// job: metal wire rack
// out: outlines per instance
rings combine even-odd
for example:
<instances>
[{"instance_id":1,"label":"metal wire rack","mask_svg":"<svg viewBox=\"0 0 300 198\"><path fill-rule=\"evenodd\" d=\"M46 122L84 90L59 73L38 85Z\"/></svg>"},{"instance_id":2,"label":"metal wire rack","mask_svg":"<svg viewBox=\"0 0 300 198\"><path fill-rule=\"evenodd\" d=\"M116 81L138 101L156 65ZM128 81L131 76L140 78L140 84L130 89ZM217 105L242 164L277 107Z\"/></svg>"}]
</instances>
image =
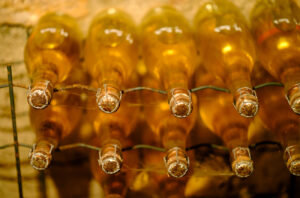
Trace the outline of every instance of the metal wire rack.
<instances>
[{"instance_id":1,"label":"metal wire rack","mask_svg":"<svg viewBox=\"0 0 300 198\"><path fill-rule=\"evenodd\" d=\"M32 148L32 145L25 144L19 143L18 138L16 118L15 108L14 91L14 87L19 88L28 89L29 86L26 85L13 83L12 72L11 64L7 64L8 84L4 84L0 85L0 88L8 88L9 92L11 109L11 114L13 137L13 143L10 144L0 145L0 150L5 148L14 147L16 164L17 176L19 195L20 198L23 198L22 180L20 160L19 151L19 147ZM75 143L73 144L59 146L55 151L62 151L66 150L80 147L95 150L100 152L101 148L86 144L82 143ZM85 85L76 84L60 88L55 88L53 92L58 92L66 90L75 89L79 88L86 91L96 92L96 89ZM165 152L166 149L150 145L141 144L137 145L134 145L130 147L124 148L121 150L124 152L131 150L138 149L150 149L155 150L161 152ZM160 90L147 87L136 87L123 90L122 89L122 93L127 94L137 91L145 90L162 94L167 94L167 92L163 90ZM199 144L186 148L187 151L196 149L202 147L206 147L214 149L221 150L228 152L227 148L221 145L209 144ZM211 89L223 92L230 93L230 90L224 88L208 85L190 89L191 92L197 92L206 89ZM250 149L255 149L258 145L265 144L270 144L277 145L280 151L282 149L281 144L277 142L266 141L250 145ZM280 83L276 82L267 82L254 87L254 89L257 89L268 86L284 86Z\"/></svg>"}]
</instances>

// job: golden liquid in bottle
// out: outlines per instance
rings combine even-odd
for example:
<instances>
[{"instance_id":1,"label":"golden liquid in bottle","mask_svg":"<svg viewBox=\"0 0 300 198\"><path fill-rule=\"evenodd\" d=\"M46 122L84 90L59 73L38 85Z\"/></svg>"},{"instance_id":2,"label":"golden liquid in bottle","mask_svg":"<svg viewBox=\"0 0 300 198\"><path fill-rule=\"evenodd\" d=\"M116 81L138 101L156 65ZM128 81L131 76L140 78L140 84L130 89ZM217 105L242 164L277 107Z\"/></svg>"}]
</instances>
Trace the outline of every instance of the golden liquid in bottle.
<instances>
[{"instance_id":1,"label":"golden liquid in bottle","mask_svg":"<svg viewBox=\"0 0 300 198\"><path fill-rule=\"evenodd\" d=\"M199 100L199 109L200 115L204 123L209 129L223 140L226 146L230 149L231 153L232 161L232 168L237 176L242 177L247 177L252 173L253 169L253 163L251 159L250 152L248 148L248 127L251 120L247 118L240 116L231 105L231 98L230 94L213 90L208 89L200 92L198 96ZM211 85L222 87L223 83L215 78L209 73L204 70L200 70L195 74L201 73L203 77L196 82L197 86L210 84Z\"/></svg>"},{"instance_id":2,"label":"golden liquid in bottle","mask_svg":"<svg viewBox=\"0 0 300 198\"><path fill-rule=\"evenodd\" d=\"M131 188L133 182L136 174L135 168L136 170L139 159L138 151L136 150L131 150L133 151L128 151L124 153L124 166L126 166L126 170L122 171L115 175L109 175L103 172L99 166L98 163L98 157L96 152L94 151L90 153L90 164L92 173L97 182L100 184L104 192L104 197L113 198L119 198L126 197L127 192L129 188ZM101 143L97 141L94 144L100 147Z\"/></svg>"},{"instance_id":3,"label":"golden liquid in bottle","mask_svg":"<svg viewBox=\"0 0 300 198\"><path fill-rule=\"evenodd\" d=\"M25 49L25 61L32 83L32 84L27 96L29 104L36 109L43 109L50 103L53 92L53 87L62 82L68 77L72 68L79 67L79 63L81 46L81 34L75 20L69 16L54 13L50 13L42 17L34 29L27 42Z\"/></svg>"},{"instance_id":4,"label":"golden liquid in bottle","mask_svg":"<svg viewBox=\"0 0 300 198\"><path fill-rule=\"evenodd\" d=\"M136 69L138 58L138 51L135 25L130 16L123 12L112 8L98 14L93 21L90 27L86 42L85 53L85 60L86 68L99 88L100 88L97 95L97 103L100 109L106 113L110 113L114 112L118 109L121 98L121 90L126 87L131 80L131 78Z\"/></svg>"},{"instance_id":5,"label":"golden liquid in bottle","mask_svg":"<svg viewBox=\"0 0 300 198\"><path fill-rule=\"evenodd\" d=\"M197 112L192 112L191 115L184 119L178 118L172 115L169 110L169 106L167 102L167 96L159 93L155 93L147 91L144 91L142 97L146 103L143 108L144 109L145 119L152 131L152 133L147 133L147 138L145 139L156 141L159 146L163 146L166 150L165 163L169 176L170 175L174 177L183 177L186 173L188 169L189 165L189 161L187 156L185 152L186 143L186 139L189 133L193 127L195 123L197 115ZM149 87L151 84L151 87L158 89L159 85L158 81L153 80L154 77L149 75L144 77L143 86ZM193 103L197 104L196 98L193 96Z\"/></svg>"},{"instance_id":6,"label":"golden liquid in bottle","mask_svg":"<svg viewBox=\"0 0 300 198\"><path fill-rule=\"evenodd\" d=\"M132 142L128 136L132 133L136 126L137 121L139 117L139 107L131 106L128 101L131 101L132 95L127 94L123 99L124 103L115 114L107 114L103 112L95 111L90 113L93 113L91 121L93 122L93 127L96 135L100 142L100 145L102 149L99 156L100 158L100 165L105 173L110 174L114 174L120 171L123 163L122 148L132 146Z\"/></svg>"},{"instance_id":7,"label":"golden liquid in bottle","mask_svg":"<svg viewBox=\"0 0 300 198\"><path fill-rule=\"evenodd\" d=\"M167 90L169 94L169 100L171 112L178 117L186 117L192 112L192 103L189 90L188 90L190 82L196 66L196 51L191 29L187 21L178 11L171 7L164 6L162 7L158 7L150 11L144 18L142 22L141 29L142 53L147 69L151 75L155 76L154 80L159 81L162 85L163 89Z\"/></svg>"},{"instance_id":8,"label":"golden liquid in bottle","mask_svg":"<svg viewBox=\"0 0 300 198\"><path fill-rule=\"evenodd\" d=\"M299 116L294 113L289 107L288 103L285 99L284 93L284 89L281 87L264 87L257 90L258 96L261 100L261 109L258 115L266 125L279 139L285 150L284 154L284 158L288 168L292 174L300 176L300 121ZM261 66L257 66L257 70L255 67L255 76L254 76L256 83L260 84L264 81L272 81L273 79Z\"/></svg>"},{"instance_id":9,"label":"golden liquid in bottle","mask_svg":"<svg viewBox=\"0 0 300 198\"><path fill-rule=\"evenodd\" d=\"M37 110L33 108L30 109L30 119L33 127L36 133L36 142L37 142L30 155L31 160L31 164L35 169L39 170L43 170L47 168L52 158L51 154L53 150L57 147L60 141L72 133L72 132L78 124L80 120L82 113L82 109L78 106L82 104L78 96L70 94L64 93L56 93L54 96L52 101L48 108L41 110Z\"/></svg>"},{"instance_id":10,"label":"golden liquid in bottle","mask_svg":"<svg viewBox=\"0 0 300 198\"><path fill-rule=\"evenodd\" d=\"M257 2L251 14L251 18L252 28L256 42L258 51L258 57L265 69L274 77L285 85L285 91L291 107L295 113L300 113L300 34L300 8L293 0L277 0L271 1L265 0L261 0Z\"/></svg>"},{"instance_id":11,"label":"golden liquid in bottle","mask_svg":"<svg viewBox=\"0 0 300 198\"><path fill-rule=\"evenodd\" d=\"M252 87L250 77L251 71L253 67L255 56L255 46L247 26L246 21L238 9L231 2L220 0L216 0L205 4L200 8L195 17L194 22L196 34L196 42L198 47L202 62L208 71L218 78L221 79L230 90L234 98L234 104L237 110L242 116L249 117L253 117L256 113L258 109L258 102ZM244 90L245 88L245 93L241 94L239 92Z\"/></svg>"}]
</instances>

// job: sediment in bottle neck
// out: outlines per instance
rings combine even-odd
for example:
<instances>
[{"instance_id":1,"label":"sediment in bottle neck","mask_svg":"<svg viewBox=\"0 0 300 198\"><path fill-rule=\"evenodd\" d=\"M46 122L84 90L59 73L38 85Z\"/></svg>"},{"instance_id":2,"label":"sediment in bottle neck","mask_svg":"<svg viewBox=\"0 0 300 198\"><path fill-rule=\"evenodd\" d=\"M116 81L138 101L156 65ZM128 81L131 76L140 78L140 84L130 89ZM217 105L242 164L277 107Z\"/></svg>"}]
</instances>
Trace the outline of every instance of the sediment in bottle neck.
<instances>
[{"instance_id":1,"label":"sediment in bottle neck","mask_svg":"<svg viewBox=\"0 0 300 198\"><path fill-rule=\"evenodd\" d=\"M32 76L32 82L30 88L27 93L27 98L28 102L33 108L38 109L43 109L45 108L49 105L52 98L54 86L57 82L58 78L56 71L50 67L44 67L41 68L36 70L36 71Z\"/></svg>"},{"instance_id":2,"label":"sediment in bottle neck","mask_svg":"<svg viewBox=\"0 0 300 198\"><path fill-rule=\"evenodd\" d=\"M252 87L250 78L249 74L248 74L244 72L239 73L233 72L228 78L227 82L226 83L228 86L230 90L233 97L233 102L234 106L240 115L244 117L254 117L256 114L258 110L258 99L255 92Z\"/></svg>"},{"instance_id":3,"label":"sediment in bottle neck","mask_svg":"<svg viewBox=\"0 0 300 198\"><path fill-rule=\"evenodd\" d=\"M223 140L230 151L231 164L233 172L239 177L248 177L253 171L253 160L252 162L250 151L248 147L247 138L247 129L243 127L232 127L223 132L222 136Z\"/></svg>"},{"instance_id":4,"label":"sediment in bottle neck","mask_svg":"<svg viewBox=\"0 0 300 198\"><path fill-rule=\"evenodd\" d=\"M300 114L300 66L298 70L292 69L289 70L284 73L281 77L281 81L283 82L285 90L286 97L292 109L295 113Z\"/></svg>"}]
</instances>

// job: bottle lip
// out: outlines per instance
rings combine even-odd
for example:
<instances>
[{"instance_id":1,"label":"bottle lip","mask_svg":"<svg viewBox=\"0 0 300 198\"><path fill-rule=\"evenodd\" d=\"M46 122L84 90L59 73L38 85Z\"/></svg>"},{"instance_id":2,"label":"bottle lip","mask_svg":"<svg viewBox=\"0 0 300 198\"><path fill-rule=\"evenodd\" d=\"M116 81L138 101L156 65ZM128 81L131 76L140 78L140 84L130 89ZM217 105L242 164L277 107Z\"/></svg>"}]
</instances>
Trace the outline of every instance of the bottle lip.
<instances>
[{"instance_id":1,"label":"bottle lip","mask_svg":"<svg viewBox=\"0 0 300 198\"><path fill-rule=\"evenodd\" d=\"M186 175L188 171L189 167L189 159L184 150L178 147L173 147L175 148L172 148L167 151L167 155L164 158L165 165L167 169L169 175L175 178L180 178Z\"/></svg>"},{"instance_id":2,"label":"bottle lip","mask_svg":"<svg viewBox=\"0 0 300 198\"><path fill-rule=\"evenodd\" d=\"M105 149L105 154L103 151L104 149L102 148L99 152L99 158L98 162L104 172L108 174L114 174L120 171L122 165L123 159L121 151L121 149L117 144L113 144L111 145L107 145Z\"/></svg>"},{"instance_id":3,"label":"bottle lip","mask_svg":"<svg viewBox=\"0 0 300 198\"><path fill-rule=\"evenodd\" d=\"M100 110L104 112L105 113L112 113L116 112L119 108L121 99L122 99L122 91L120 91L116 88L113 87L109 85L104 84L103 87L104 88L98 88L96 95L96 101Z\"/></svg>"},{"instance_id":4,"label":"bottle lip","mask_svg":"<svg viewBox=\"0 0 300 198\"><path fill-rule=\"evenodd\" d=\"M251 160L251 156L250 151L248 147L237 147L232 150L233 157L232 168L235 173L235 175L242 178L247 177L251 175L253 171L253 161Z\"/></svg>"},{"instance_id":5,"label":"bottle lip","mask_svg":"<svg viewBox=\"0 0 300 198\"><path fill-rule=\"evenodd\" d=\"M29 154L30 162L31 165L34 169L39 170L45 170L49 165L52 159L52 155L51 154L53 150L54 146L55 145L50 144L50 148L49 153L48 153L41 151L35 151L36 149L36 144L34 144Z\"/></svg>"},{"instance_id":6,"label":"bottle lip","mask_svg":"<svg viewBox=\"0 0 300 198\"><path fill-rule=\"evenodd\" d=\"M53 87L50 81L43 81L45 82L40 82L33 86L29 86L29 88L27 92L27 100L30 106L36 109L43 109L47 107L50 103L51 99L52 99Z\"/></svg>"},{"instance_id":7,"label":"bottle lip","mask_svg":"<svg viewBox=\"0 0 300 198\"><path fill-rule=\"evenodd\" d=\"M180 118L184 118L188 117L191 113L193 108L191 92L187 89L176 88L172 89L171 89L169 93L170 97L169 104L171 112L174 116Z\"/></svg>"},{"instance_id":8,"label":"bottle lip","mask_svg":"<svg viewBox=\"0 0 300 198\"><path fill-rule=\"evenodd\" d=\"M236 91L233 100L233 104L235 108L241 116L248 118L254 117L257 113L259 108L258 100L256 92L252 88L246 87L242 87L237 90Z\"/></svg>"},{"instance_id":9,"label":"bottle lip","mask_svg":"<svg viewBox=\"0 0 300 198\"><path fill-rule=\"evenodd\" d=\"M286 147L285 151L285 155L284 156L287 166L288 170L289 168L290 173L296 176L300 176L300 152L299 154L300 149L300 145L294 145Z\"/></svg>"},{"instance_id":10,"label":"bottle lip","mask_svg":"<svg viewBox=\"0 0 300 198\"><path fill-rule=\"evenodd\" d=\"M300 114L300 83L299 83L295 85L288 90L285 96L290 106L294 113L299 114Z\"/></svg>"}]
</instances>

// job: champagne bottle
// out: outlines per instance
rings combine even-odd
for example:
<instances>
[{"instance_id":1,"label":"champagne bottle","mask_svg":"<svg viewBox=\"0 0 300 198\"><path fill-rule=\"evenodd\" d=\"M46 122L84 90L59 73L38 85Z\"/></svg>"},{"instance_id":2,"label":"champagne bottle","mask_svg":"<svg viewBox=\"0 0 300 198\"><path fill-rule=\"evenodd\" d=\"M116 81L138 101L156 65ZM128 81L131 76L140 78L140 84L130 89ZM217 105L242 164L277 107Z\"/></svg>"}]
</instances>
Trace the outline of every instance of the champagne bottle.
<instances>
[{"instance_id":1,"label":"champagne bottle","mask_svg":"<svg viewBox=\"0 0 300 198\"><path fill-rule=\"evenodd\" d=\"M169 106L164 96L158 93L144 92L142 97L148 103L144 107L145 118L153 133L148 133L148 139L154 138L159 144L157 145L162 146L166 149L166 153L164 158L165 164L167 171L170 176L178 178L183 177L187 173L189 166L189 159L185 151L186 139L189 133L193 127L195 123L196 117L196 112L192 112L190 116L184 119L178 118L169 113ZM152 77L149 75L144 78L143 84L147 87L151 84L153 88L157 88L159 82L152 79L156 77ZM197 101L194 96L193 103L197 105Z\"/></svg>"},{"instance_id":2,"label":"champagne bottle","mask_svg":"<svg viewBox=\"0 0 300 198\"><path fill-rule=\"evenodd\" d=\"M132 150L124 153L124 164L126 164L126 170L122 170L116 174L110 175L112 174L106 174L105 172L101 171L99 166L98 165L97 160L99 163L98 157L96 152L92 151L90 154L90 164L92 173L97 182L100 184L104 192L104 197L111 198L121 198L126 196L128 189L130 189L134 180L136 173L137 172L133 169L136 169L138 164L139 158L138 151L136 150ZM94 143L93 144L97 146L102 146L101 139L95 139ZM103 170L103 165L102 168Z\"/></svg>"},{"instance_id":3,"label":"champagne bottle","mask_svg":"<svg viewBox=\"0 0 300 198\"><path fill-rule=\"evenodd\" d=\"M132 76L136 69L138 58L137 40L136 35L135 25L130 16L123 12L122 11L111 8L100 13L95 17L90 27L86 42L85 53L85 61L86 67L97 87L99 87L96 97L96 102L101 110L106 113L113 113L119 108L120 102L122 96L121 89L127 86L130 81Z\"/></svg>"},{"instance_id":4,"label":"champagne bottle","mask_svg":"<svg viewBox=\"0 0 300 198\"><path fill-rule=\"evenodd\" d=\"M164 89L168 91L168 99L171 111L174 116L182 118L188 116L192 111L192 100L190 91L188 90L195 67L196 55L196 50L191 30L187 21L178 11L171 7L163 6L162 7L158 7L150 11L144 18L142 22L141 30L142 53L148 71L155 77L154 81L159 81Z\"/></svg>"},{"instance_id":5,"label":"champagne bottle","mask_svg":"<svg viewBox=\"0 0 300 198\"><path fill-rule=\"evenodd\" d=\"M261 110L258 114L263 121L267 126L276 136L280 141L284 149L284 159L287 166L290 172L294 175L300 176L300 123L299 116L294 113L289 107L289 105L284 96L284 89L280 87L264 87L257 90L258 95L261 99ZM255 69L254 77L257 84L262 84L263 82L275 80L259 65Z\"/></svg>"},{"instance_id":6,"label":"champagne bottle","mask_svg":"<svg viewBox=\"0 0 300 198\"><path fill-rule=\"evenodd\" d=\"M37 110L33 108L30 109L30 119L33 127L36 133L36 143L31 151L29 156L31 165L38 170L42 170L46 169L49 165L52 159L52 153L58 146L61 140L62 140L71 134L80 121L82 113L82 109L77 106L83 105L82 104L79 97L73 94L61 93L55 94L51 103L48 108L41 110Z\"/></svg>"},{"instance_id":7,"label":"champagne bottle","mask_svg":"<svg viewBox=\"0 0 300 198\"><path fill-rule=\"evenodd\" d=\"M247 137L248 133L248 127L250 123L250 119L240 116L232 107L230 103L231 99L230 94L207 89L200 92L198 96L199 100L199 109L200 115L204 123L210 130L221 138L226 146L229 148L232 162L231 165L234 172L238 177L248 177L252 173L253 169L253 163L251 159L250 151L248 147L248 141ZM204 70L200 70L195 74L201 73L203 77L196 82L197 86L211 84L217 86L222 87L223 83Z\"/></svg>"},{"instance_id":8,"label":"champagne bottle","mask_svg":"<svg viewBox=\"0 0 300 198\"><path fill-rule=\"evenodd\" d=\"M31 80L31 85L27 95L28 102L34 109L41 109L45 108L49 105L52 98L54 86L64 81L70 74L71 69L79 66L80 53L81 47L81 34L75 20L69 16L55 13L49 13L42 17L34 29L27 42L25 49L25 61Z\"/></svg>"},{"instance_id":9,"label":"champagne bottle","mask_svg":"<svg viewBox=\"0 0 300 198\"><path fill-rule=\"evenodd\" d=\"M133 131L136 125L138 118L139 112L139 108L125 104L131 99L131 95L125 95L124 100L124 104L116 113L112 114L106 114L102 112L97 111L92 121L94 130L97 138L100 142L101 150L99 153L99 164L104 172L108 174L114 174L120 171L123 163L122 148L132 146L132 141L128 137Z\"/></svg>"},{"instance_id":10,"label":"champagne bottle","mask_svg":"<svg viewBox=\"0 0 300 198\"><path fill-rule=\"evenodd\" d=\"M276 80L280 81L284 84L286 97L292 109L295 113L300 114L300 60L299 56L300 50L300 9L294 0L275 0L271 1L267 0L258 0L255 6L251 13L251 18L252 28L258 51L258 57L264 67Z\"/></svg>"},{"instance_id":11,"label":"champagne bottle","mask_svg":"<svg viewBox=\"0 0 300 198\"><path fill-rule=\"evenodd\" d=\"M250 76L253 67L255 56L255 47L244 17L235 5L226 0L215 0L207 3L199 9L194 19L194 22L196 34L196 41L202 63L208 71L223 81L226 87L228 87L232 93L234 105L239 114L245 117L254 117L258 110L258 100L252 86Z\"/></svg>"}]
</instances>

